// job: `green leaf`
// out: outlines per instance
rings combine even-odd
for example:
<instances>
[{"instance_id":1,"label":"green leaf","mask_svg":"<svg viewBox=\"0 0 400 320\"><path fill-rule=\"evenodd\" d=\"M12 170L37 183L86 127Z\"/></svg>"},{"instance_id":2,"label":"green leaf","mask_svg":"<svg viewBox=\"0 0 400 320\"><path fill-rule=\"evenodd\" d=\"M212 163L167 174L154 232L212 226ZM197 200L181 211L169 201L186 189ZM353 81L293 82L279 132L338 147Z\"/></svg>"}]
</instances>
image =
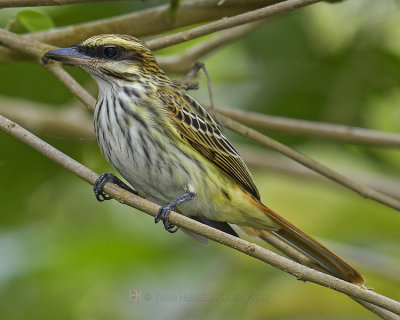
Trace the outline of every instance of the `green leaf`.
<instances>
[{"instance_id":1,"label":"green leaf","mask_svg":"<svg viewBox=\"0 0 400 320\"><path fill-rule=\"evenodd\" d=\"M25 9L17 13L16 17L18 22L25 28L30 32L38 31L43 30L54 28L54 24L52 20L48 15L48 14L43 11L31 9Z\"/></svg>"}]
</instances>

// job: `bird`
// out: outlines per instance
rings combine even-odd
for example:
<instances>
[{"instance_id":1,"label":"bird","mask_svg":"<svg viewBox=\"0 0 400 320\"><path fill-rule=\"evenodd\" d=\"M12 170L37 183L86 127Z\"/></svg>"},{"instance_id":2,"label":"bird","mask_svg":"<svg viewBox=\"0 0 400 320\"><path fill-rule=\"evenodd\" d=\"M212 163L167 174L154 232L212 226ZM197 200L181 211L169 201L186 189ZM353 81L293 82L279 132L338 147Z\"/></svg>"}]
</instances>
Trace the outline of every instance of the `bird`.
<instances>
[{"instance_id":1,"label":"bird","mask_svg":"<svg viewBox=\"0 0 400 320\"><path fill-rule=\"evenodd\" d=\"M172 233L178 228L169 222L169 214L172 210L237 237L236 226L250 235L258 237L272 244L283 243L288 247L284 254L305 265L351 283L364 284L364 278L357 270L326 247L305 233L262 203L259 192L248 168L237 151L221 130L216 121L200 104L172 81L160 67L155 57L142 41L130 35L114 34L104 34L93 36L75 45L46 52L42 58L47 61L52 60L80 67L91 75L97 82L99 91L94 113L94 128L99 146L105 157L129 184L125 183L111 173L102 174L94 185L94 192L99 201L111 199L102 189L106 182L112 182L159 205L160 209L154 222L162 221L166 230Z\"/></svg>"}]
</instances>

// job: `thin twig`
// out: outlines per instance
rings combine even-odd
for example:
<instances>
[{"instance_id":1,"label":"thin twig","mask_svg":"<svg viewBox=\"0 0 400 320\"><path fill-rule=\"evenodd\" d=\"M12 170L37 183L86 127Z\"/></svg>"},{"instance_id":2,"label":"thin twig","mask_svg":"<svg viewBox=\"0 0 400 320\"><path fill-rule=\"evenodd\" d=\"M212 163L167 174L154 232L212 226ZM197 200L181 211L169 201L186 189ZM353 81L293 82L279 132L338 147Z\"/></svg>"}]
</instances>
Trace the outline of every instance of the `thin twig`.
<instances>
[{"instance_id":1,"label":"thin twig","mask_svg":"<svg viewBox=\"0 0 400 320\"><path fill-rule=\"evenodd\" d=\"M184 82L192 78L193 78L197 77L200 70L203 70L203 72L206 78L207 85L209 97L210 109L212 115L219 126L221 131L223 132L224 128L221 122L219 121L217 113L216 114L212 91L211 80L207 70L204 63L200 62L196 62L191 69L185 76L183 80Z\"/></svg>"},{"instance_id":2,"label":"thin twig","mask_svg":"<svg viewBox=\"0 0 400 320\"><path fill-rule=\"evenodd\" d=\"M214 32L257 21L279 16L290 12L305 6L319 2L322 0L289 0L282 2L259 9L240 14L232 17L226 18L184 31L147 41L146 44L151 50L155 50L167 47L191 40Z\"/></svg>"},{"instance_id":3,"label":"thin twig","mask_svg":"<svg viewBox=\"0 0 400 320\"><path fill-rule=\"evenodd\" d=\"M216 50L242 37L255 29L264 23L264 21L260 21L236 27L219 32L210 38L198 44L175 56L163 56L157 57L157 61L165 72L177 74L187 74L193 66L195 62Z\"/></svg>"},{"instance_id":4,"label":"thin twig","mask_svg":"<svg viewBox=\"0 0 400 320\"><path fill-rule=\"evenodd\" d=\"M244 253L265 262L286 272L291 274L300 280L313 282L346 294L353 298L359 299L385 309L396 314L400 314L400 303L394 300L362 287L347 282L312 269L283 257L255 244L225 233L174 212L171 212L169 219L173 224ZM98 175L78 162L74 160L15 123L1 116L0 117L0 129L20 140L89 183L93 185L98 177ZM107 183L104 188L104 191L115 199L122 203L154 216L156 215L160 207L111 183Z\"/></svg>"},{"instance_id":5,"label":"thin twig","mask_svg":"<svg viewBox=\"0 0 400 320\"><path fill-rule=\"evenodd\" d=\"M385 320L400 320L400 316L399 315L385 309L372 304L359 299L354 299L353 297L353 301L354 300L364 307L372 312L381 318Z\"/></svg>"},{"instance_id":6,"label":"thin twig","mask_svg":"<svg viewBox=\"0 0 400 320\"><path fill-rule=\"evenodd\" d=\"M388 133L367 129L342 125L293 119L267 115L248 111L238 110L234 110L230 108L222 108L218 107L216 111L253 128L256 128L275 131L309 136L347 142L355 144L364 144L382 147L400 147L400 134Z\"/></svg>"},{"instance_id":7,"label":"thin twig","mask_svg":"<svg viewBox=\"0 0 400 320\"><path fill-rule=\"evenodd\" d=\"M207 87L209 96L210 106L212 111L212 115L220 127L220 128L223 133L224 129L223 124L220 122L218 116L216 112L215 107L212 90L211 81L210 77L204 63L201 63L201 68L203 71L206 78L207 83Z\"/></svg>"},{"instance_id":8,"label":"thin twig","mask_svg":"<svg viewBox=\"0 0 400 320\"><path fill-rule=\"evenodd\" d=\"M0 4L0 8L15 7L20 7L41 6L50 6L63 5L79 3L91 2L112 1L125 1L123 0L1 0Z\"/></svg>"}]
</instances>

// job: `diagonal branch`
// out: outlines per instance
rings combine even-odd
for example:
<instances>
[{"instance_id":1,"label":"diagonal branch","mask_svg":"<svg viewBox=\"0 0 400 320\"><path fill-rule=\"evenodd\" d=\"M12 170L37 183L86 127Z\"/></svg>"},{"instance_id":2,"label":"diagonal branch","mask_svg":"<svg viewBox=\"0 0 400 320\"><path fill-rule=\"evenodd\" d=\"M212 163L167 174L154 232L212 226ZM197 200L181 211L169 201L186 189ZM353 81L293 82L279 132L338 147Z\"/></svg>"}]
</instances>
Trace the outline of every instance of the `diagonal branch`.
<instances>
[{"instance_id":1,"label":"diagonal branch","mask_svg":"<svg viewBox=\"0 0 400 320\"><path fill-rule=\"evenodd\" d=\"M0 3L0 8L15 7L19 7L40 6L51 6L62 5L79 3L90 2L112 1L124 1L122 0L2 0Z\"/></svg>"},{"instance_id":2,"label":"diagonal branch","mask_svg":"<svg viewBox=\"0 0 400 320\"><path fill-rule=\"evenodd\" d=\"M170 219L171 223L190 231L203 236L239 251L267 263L288 273L303 281L309 281L343 293L355 299L361 300L362 304L367 307L371 304L384 309L383 311L389 315L390 313L400 314L400 302L396 301L367 289L336 278L307 267L283 257L255 244L225 233L174 212L171 212ZM71 158L15 123L1 116L0 117L0 128L7 133L15 137L89 183L93 185L98 177L97 174ZM157 214L159 206L129 192L111 183L107 183L104 188L106 192L119 202L130 206L153 216ZM392 314L392 318L386 317L386 319L396 319Z\"/></svg>"},{"instance_id":3,"label":"diagonal branch","mask_svg":"<svg viewBox=\"0 0 400 320\"><path fill-rule=\"evenodd\" d=\"M60 64L52 62L45 62L47 63L42 63L45 68L56 76L82 103L87 106L89 110L94 111L94 107L97 100L73 78L69 73L64 70Z\"/></svg>"},{"instance_id":4,"label":"diagonal branch","mask_svg":"<svg viewBox=\"0 0 400 320\"><path fill-rule=\"evenodd\" d=\"M236 132L276 151L300 163L306 167L328 178L333 181L350 189L356 192L364 198L369 198L386 205L392 208L400 211L400 201L379 192L369 187L356 182L343 175L304 155L262 134L261 133L223 115L220 115L220 119L226 127Z\"/></svg>"},{"instance_id":5,"label":"diagonal branch","mask_svg":"<svg viewBox=\"0 0 400 320\"><path fill-rule=\"evenodd\" d=\"M318 175L317 173L286 158L271 154L271 152L267 152L243 146L239 146L237 149L249 167L257 168L263 170L267 170L297 177L303 180L310 180L322 182L321 175ZM353 180L358 181L394 198L400 200L400 183L397 179L371 174L364 171L358 171L351 167L344 167L339 169L345 176L349 177Z\"/></svg>"},{"instance_id":6,"label":"diagonal branch","mask_svg":"<svg viewBox=\"0 0 400 320\"><path fill-rule=\"evenodd\" d=\"M322 0L289 0L278 3L259 9L240 14L232 17L220 19L220 20L187 30L151 40L147 41L146 44L151 50L156 50L174 45L194 39L214 32L257 21L266 19L284 14L314 3L320 2Z\"/></svg>"},{"instance_id":7,"label":"diagonal branch","mask_svg":"<svg viewBox=\"0 0 400 320\"><path fill-rule=\"evenodd\" d=\"M264 23L264 21L257 22L251 23L245 25L232 28L218 33L211 38L204 41L192 47L176 56L166 56L168 57L161 56L156 58L164 71L168 73L181 74L185 75L190 71L194 64L196 62L211 52L222 47L223 46L228 44L247 34Z\"/></svg>"}]
</instances>

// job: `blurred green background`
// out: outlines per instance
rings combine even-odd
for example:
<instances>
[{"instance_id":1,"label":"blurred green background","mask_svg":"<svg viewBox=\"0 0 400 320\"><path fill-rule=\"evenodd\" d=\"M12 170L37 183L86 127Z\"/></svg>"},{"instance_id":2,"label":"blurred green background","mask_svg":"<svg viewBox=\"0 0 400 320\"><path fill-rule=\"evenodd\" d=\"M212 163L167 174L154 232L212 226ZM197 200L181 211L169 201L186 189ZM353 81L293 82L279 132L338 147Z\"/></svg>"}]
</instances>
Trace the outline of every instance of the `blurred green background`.
<instances>
[{"instance_id":1,"label":"blurred green background","mask_svg":"<svg viewBox=\"0 0 400 320\"><path fill-rule=\"evenodd\" d=\"M148 216L112 201L105 203L97 202L89 185L10 136L0 132L0 196L0 318L5 319L179 319L332 319L377 319L373 315L345 296L319 286L302 282L268 265L217 244L202 245L182 233L168 234ZM400 12L398 0L348 0L334 4L322 3L273 20L244 38L204 59L211 79L216 104L281 116L350 125L398 133L400 122ZM265 170L252 168L263 202L346 258L366 276L368 286L395 299L400 299L399 213L322 179L318 182ZM264 132L335 169L398 179L400 175L400 155L398 150L353 145L298 136ZM50 108L62 108L77 101L53 76L35 62L18 62L0 66L0 105L4 97L44 103ZM40 8L56 27L111 16L157 5L166 1L137 2L133 1ZM42 138L98 173L113 171L101 155L95 141L41 134ZM0 25L4 27L24 9L0 9ZM93 81L83 71L67 68L80 82L93 89ZM199 91L190 93L200 101L208 102L205 81L201 78ZM259 147L243 138L228 132L235 145ZM189 43L163 50L161 54L176 54L194 44ZM14 32L26 32L24 24L14 23Z\"/></svg>"}]
</instances>

